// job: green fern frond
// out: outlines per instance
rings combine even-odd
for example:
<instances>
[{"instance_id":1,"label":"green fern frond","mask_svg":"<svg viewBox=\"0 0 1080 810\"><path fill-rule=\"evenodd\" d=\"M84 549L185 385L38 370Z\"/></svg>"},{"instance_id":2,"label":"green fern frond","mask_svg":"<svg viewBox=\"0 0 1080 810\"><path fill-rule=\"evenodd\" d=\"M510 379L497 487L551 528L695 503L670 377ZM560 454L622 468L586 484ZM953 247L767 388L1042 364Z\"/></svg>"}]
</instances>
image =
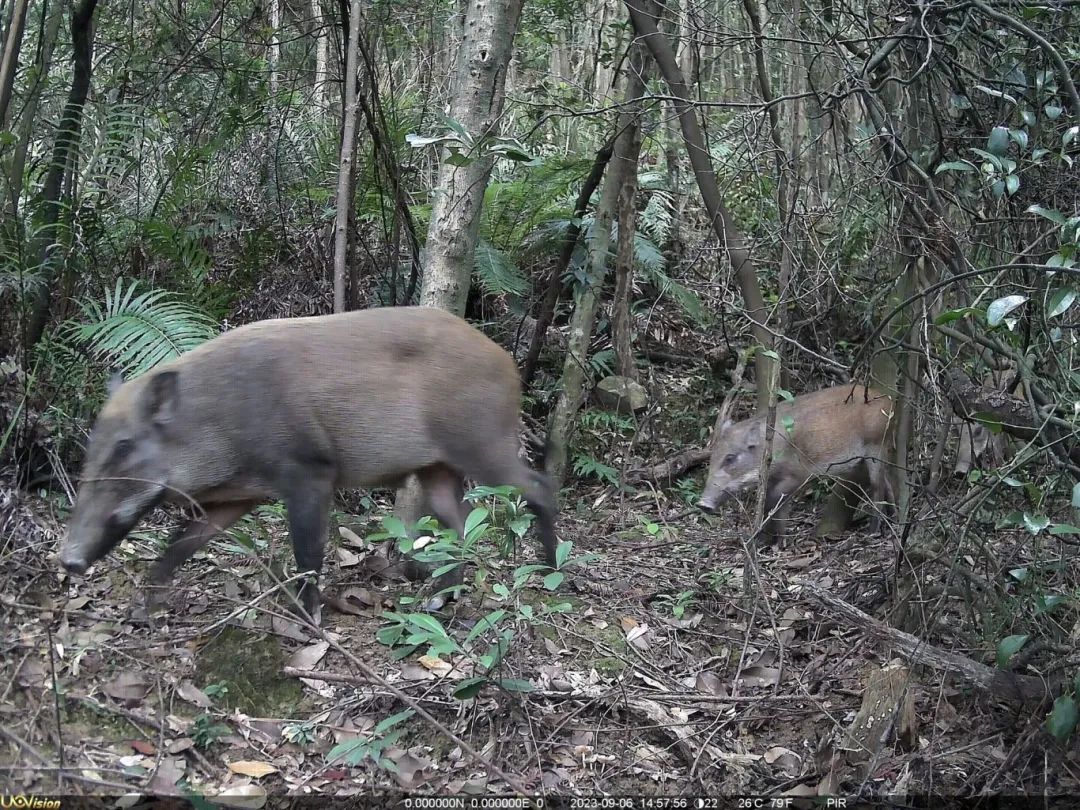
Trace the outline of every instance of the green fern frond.
<instances>
[{"instance_id":1,"label":"green fern frond","mask_svg":"<svg viewBox=\"0 0 1080 810\"><path fill-rule=\"evenodd\" d=\"M480 240L475 251L473 269L479 284L486 294L493 295L503 294L519 297L526 295L529 290L529 283L509 256L497 249L485 240Z\"/></svg>"},{"instance_id":2,"label":"green fern frond","mask_svg":"<svg viewBox=\"0 0 1080 810\"><path fill-rule=\"evenodd\" d=\"M140 291L138 281L132 282L126 289L118 278L115 290L106 290L104 308L95 301L80 301L79 306L87 323L69 323L63 327L72 339L86 344L91 355L120 369L128 376L137 376L162 363L177 357L214 336L218 332L217 324L202 311L162 290Z\"/></svg>"},{"instance_id":3,"label":"green fern frond","mask_svg":"<svg viewBox=\"0 0 1080 810\"><path fill-rule=\"evenodd\" d=\"M710 313L697 294L666 274L662 265L652 266L642 264L644 274L662 295L675 303L696 323L703 326L710 322Z\"/></svg>"}]
</instances>

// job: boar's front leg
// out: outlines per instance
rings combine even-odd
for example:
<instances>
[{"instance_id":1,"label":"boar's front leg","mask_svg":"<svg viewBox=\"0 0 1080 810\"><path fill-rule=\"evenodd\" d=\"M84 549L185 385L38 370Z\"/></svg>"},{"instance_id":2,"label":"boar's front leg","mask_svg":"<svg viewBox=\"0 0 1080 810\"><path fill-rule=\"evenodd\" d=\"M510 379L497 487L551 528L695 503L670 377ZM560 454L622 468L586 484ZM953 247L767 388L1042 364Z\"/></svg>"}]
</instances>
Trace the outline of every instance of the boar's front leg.
<instances>
[{"instance_id":1,"label":"boar's front leg","mask_svg":"<svg viewBox=\"0 0 1080 810\"><path fill-rule=\"evenodd\" d=\"M762 539L765 545L771 545L778 540L782 542L788 531L790 522L790 513L793 507L794 497L800 483L797 479L786 476L775 476L769 481L765 503L765 514L761 532Z\"/></svg>"},{"instance_id":2,"label":"boar's front leg","mask_svg":"<svg viewBox=\"0 0 1080 810\"><path fill-rule=\"evenodd\" d=\"M150 602L151 607L155 606L161 598L153 593L169 583L177 568L202 548L217 534L222 533L256 506L260 501L253 500L213 504L202 506L202 512L179 528L170 540L165 552L152 569L150 580L152 587Z\"/></svg>"},{"instance_id":3,"label":"boar's front leg","mask_svg":"<svg viewBox=\"0 0 1080 810\"><path fill-rule=\"evenodd\" d=\"M321 602L317 582L322 566L327 538L329 513L333 498L333 485L331 481L314 479L297 485L285 498L290 533L295 557L299 572L314 572L314 576L304 581L299 590L298 597L301 606L318 626L321 619Z\"/></svg>"}]
</instances>

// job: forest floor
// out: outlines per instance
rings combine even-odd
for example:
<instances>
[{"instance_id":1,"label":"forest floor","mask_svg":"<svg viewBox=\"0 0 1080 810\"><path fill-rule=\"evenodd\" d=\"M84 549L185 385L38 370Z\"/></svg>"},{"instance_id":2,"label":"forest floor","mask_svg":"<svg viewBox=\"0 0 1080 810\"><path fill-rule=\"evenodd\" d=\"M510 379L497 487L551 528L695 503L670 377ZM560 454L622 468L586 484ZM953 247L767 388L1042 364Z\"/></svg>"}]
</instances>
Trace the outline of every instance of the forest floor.
<instances>
[{"instance_id":1,"label":"forest floor","mask_svg":"<svg viewBox=\"0 0 1080 810\"><path fill-rule=\"evenodd\" d=\"M876 616L887 603L894 562L892 540L869 537L860 527L831 542L812 538L803 507L795 515L804 521L783 550L762 550L749 599L744 594L746 516L736 510L708 519L669 503L626 499L596 487L560 515L560 536L593 559L570 567L559 589L473 590L439 619L459 647L486 638L478 619L505 607L513 634L497 674L510 689L488 684L464 701L453 694L479 671L475 654L426 655L427 645L401 658L375 634L390 624L395 602L417 587L369 574L362 534L378 529L377 514L338 535L323 576L326 597L321 630L290 620L272 597L266 572L234 542L218 541L180 570L167 610L150 624L140 615L141 583L155 554L155 527L130 539L82 579L65 578L52 555L63 528L44 501L9 488L0 490L0 645L0 793L194 793L259 807L267 794L367 795L385 790L484 796L521 790L565 795L800 796L854 794L876 797L1078 792L1078 749L1061 750L1041 731L1044 712L1013 712L949 675L893 661L893 651L808 597L818 587ZM899 688L873 718L863 706L868 684L886 680L899 673ZM280 520L266 513L273 548L287 549ZM684 514L672 525L636 517L659 511ZM878 722L863 751L853 739L864 722ZM417 714L395 719L407 706L405 694L443 726ZM990 650L956 650L993 663ZM493 560L494 577L514 566ZM519 561L536 559L531 544Z\"/></svg>"}]
</instances>

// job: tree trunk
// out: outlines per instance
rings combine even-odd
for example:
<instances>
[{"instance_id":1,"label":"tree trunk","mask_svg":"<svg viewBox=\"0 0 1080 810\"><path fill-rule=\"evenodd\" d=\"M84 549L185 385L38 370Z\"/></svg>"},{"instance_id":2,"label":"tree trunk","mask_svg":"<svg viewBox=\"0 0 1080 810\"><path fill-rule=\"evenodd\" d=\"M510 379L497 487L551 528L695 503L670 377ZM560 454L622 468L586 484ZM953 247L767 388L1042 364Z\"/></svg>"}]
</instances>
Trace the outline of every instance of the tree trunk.
<instances>
[{"instance_id":1,"label":"tree trunk","mask_svg":"<svg viewBox=\"0 0 1080 810\"><path fill-rule=\"evenodd\" d=\"M357 117L357 55L361 15L361 0L351 0L349 16L349 37L346 49L342 138L339 162L335 224L334 281L334 313L345 312L345 296L348 273L348 223L351 204L350 191L352 187L351 179L355 154L355 133Z\"/></svg>"},{"instance_id":2,"label":"tree trunk","mask_svg":"<svg viewBox=\"0 0 1080 810\"><path fill-rule=\"evenodd\" d=\"M637 381L637 372L631 343L632 329L630 302L633 279L634 249L636 222L636 200L638 165L642 143L641 120L649 61L643 44L637 41L630 49L625 112L633 119L627 134L625 154L616 153L617 167L622 179L617 202L618 230L615 271L616 275L612 306L612 333L616 373Z\"/></svg>"},{"instance_id":3,"label":"tree trunk","mask_svg":"<svg viewBox=\"0 0 1080 810\"><path fill-rule=\"evenodd\" d=\"M717 237L723 245L736 275L748 317L759 345L755 357L758 407L762 411L769 401L772 359L765 353L773 348L772 335L766 327L766 313L757 272L745 243L721 197L704 139L688 87L676 61L669 39L658 31L655 4L650 0L625 0L637 36L645 41L675 101L688 153L702 198Z\"/></svg>"},{"instance_id":4,"label":"tree trunk","mask_svg":"<svg viewBox=\"0 0 1080 810\"><path fill-rule=\"evenodd\" d=\"M56 133L52 156L40 196L40 221L37 226L37 255L41 277L33 292L27 328L26 349L30 349L40 340L49 321L53 283L56 276L56 265L61 246L58 225L63 204L62 198L63 181L74 158L80 142L83 108L90 89L93 45L92 22L98 0L83 0L72 10L71 23L74 68L72 82Z\"/></svg>"},{"instance_id":5,"label":"tree trunk","mask_svg":"<svg viewBox=\"0 0 1080 810\"><path fill-rule=\"evenodd\" d=\"M521 0L470 0L465 16L457 74L450 106L450 117L460 124L479 147L465 166L455 166L443 155L425 250L424 277L420 299L421 305L441 307L459 315L464 314L479 230L482 204L494 158L482 142L496 131L503 105L505 81L521 11Z\"/></svg>"},{"instance_id":6,"label":"tree trunk","mask_svg":"<svg viewBox=\"0 0 1080 810\"><path fill-rule=\"evenodd\" d=\"M10 223L14 223L18 213L26 162L33 133L42 91L51 66L52 56L64 15L61 4L53 3L49 10L42 35L37 47L37 59L32 69L29 82L30 87L18 124L18 138L11 164L6 205Z\"/></svg>"},{"instance_id":7,"label":"tree trunk","mask_svg":"<svg viewBox=\"0 0 1080 810\"><path fill-rule=\"evenodd\" d=\"M279 76L278 72L281 54L281 29L282 0L270 0L270 40L267 57L270 95L276 97L279 85Z\"/></svg>"},{"instance_id":8,"label":"tree trunk","mask_svg":"<svg viewBox=\"0 0 1080 810\"><path fill-rule=\"evenodd\" d=\"M631 71L627 75L625 86L625 101L629 106L624 107L618 117L612 165L604 182L602 194L595 212L585 281L576 290L566 358L564 364L559 395L549 423L546 470L556 483L561 482L564 476L568 457L569 440L578 412L585 397L589 347L610 247L612 224L621 189L637 166L636 154L640 151L639 119L633 102L639 101L643 90L642 78Z\"/></svg>"},{"instance_id":9,"label":"tree trunk","mask_svg":"<svg viewBox=\"0 0 1080 810\"><path fill-rule=\"evenodd\" d=\"M313 85L315 103L322 109L328 106L328 94L326 90L329 67L329 34L324 28L324 17L321 0L311 0L312 26L313 35L316 41L316 54L315 73Z\"/></svg>"},{"instance_id":10,"label":"tree trunk","mask_svg":"<svg viewBox=\"0 0 1080 810\"><path fill-rule=\"evenodd\" d=\"M539 309L522 372L523 384L527 386L533 379L541 350L545 341L547 331L553 320L562 283L562 275L569 266L581 232L580 223L586 212L594 191L598 187L614 149L614 139L606 144L597 152L589 174L583 183L576 200L572 220L564 235L558 261L545 278L544 285L544 298Z\"/></svg>"},{"instance_id":11,"label":"tree trunk","mask_svg":"<svg viewBox=\"0 0 1080 810\"><path fill-rule=\"evenodd\" d=\"M483 200L494 158L481 142L495 132L503 106L506 75L522 7L521 0L468 0L463 21L449 116L462 126L480 148L465 166L454 166L443 155L424 254L424 275L420 296L420 305L442 308L464 316L480 224ZM396 494L395 513L407 526L413 526L423 513L425 500L416 477L410 476Z\"/></svg>"},{"instance_id":12,"label":"tree trunk","mask_svg":"<svg viewBox=\"0 0 1080 810\"><path fill-rule=\"evenodd\" d=\"M28 0L16 0L12 13L11 21L6 34L2 58L0 62L0 130L7 129L7 114L13 90L25 25Z\"/></svg>"}]
</instances>

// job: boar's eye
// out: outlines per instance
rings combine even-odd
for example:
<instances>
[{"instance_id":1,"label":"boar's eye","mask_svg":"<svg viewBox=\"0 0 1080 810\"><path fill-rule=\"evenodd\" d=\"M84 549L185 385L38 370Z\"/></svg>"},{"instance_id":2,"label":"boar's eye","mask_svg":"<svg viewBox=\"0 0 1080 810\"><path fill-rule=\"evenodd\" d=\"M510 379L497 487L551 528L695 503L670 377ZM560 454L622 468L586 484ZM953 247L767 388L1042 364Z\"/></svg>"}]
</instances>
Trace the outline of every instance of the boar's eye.
<instances>
[{"instance_id":1,"label":"boar's eye","mask_svg":"<svg viewBox=\"0 0 1080 810\"><path fill-rule=\"evenodd\" d=\"M112 453L113 460L118 462L124 460L134 449L134 442L129 439L122 439L115 444Z\"/></svg>"},{"instance_id":2,"label":"boar's eye","mask_svg":"<svg viewBox=\"0 0 1080 810\"><path fill-rule=\"evenodd\" d=\"M722 462L722 466L729 466L735 462L736 458L736 454L730 453L724 458Z\"/></svg>"}]
</instances>

